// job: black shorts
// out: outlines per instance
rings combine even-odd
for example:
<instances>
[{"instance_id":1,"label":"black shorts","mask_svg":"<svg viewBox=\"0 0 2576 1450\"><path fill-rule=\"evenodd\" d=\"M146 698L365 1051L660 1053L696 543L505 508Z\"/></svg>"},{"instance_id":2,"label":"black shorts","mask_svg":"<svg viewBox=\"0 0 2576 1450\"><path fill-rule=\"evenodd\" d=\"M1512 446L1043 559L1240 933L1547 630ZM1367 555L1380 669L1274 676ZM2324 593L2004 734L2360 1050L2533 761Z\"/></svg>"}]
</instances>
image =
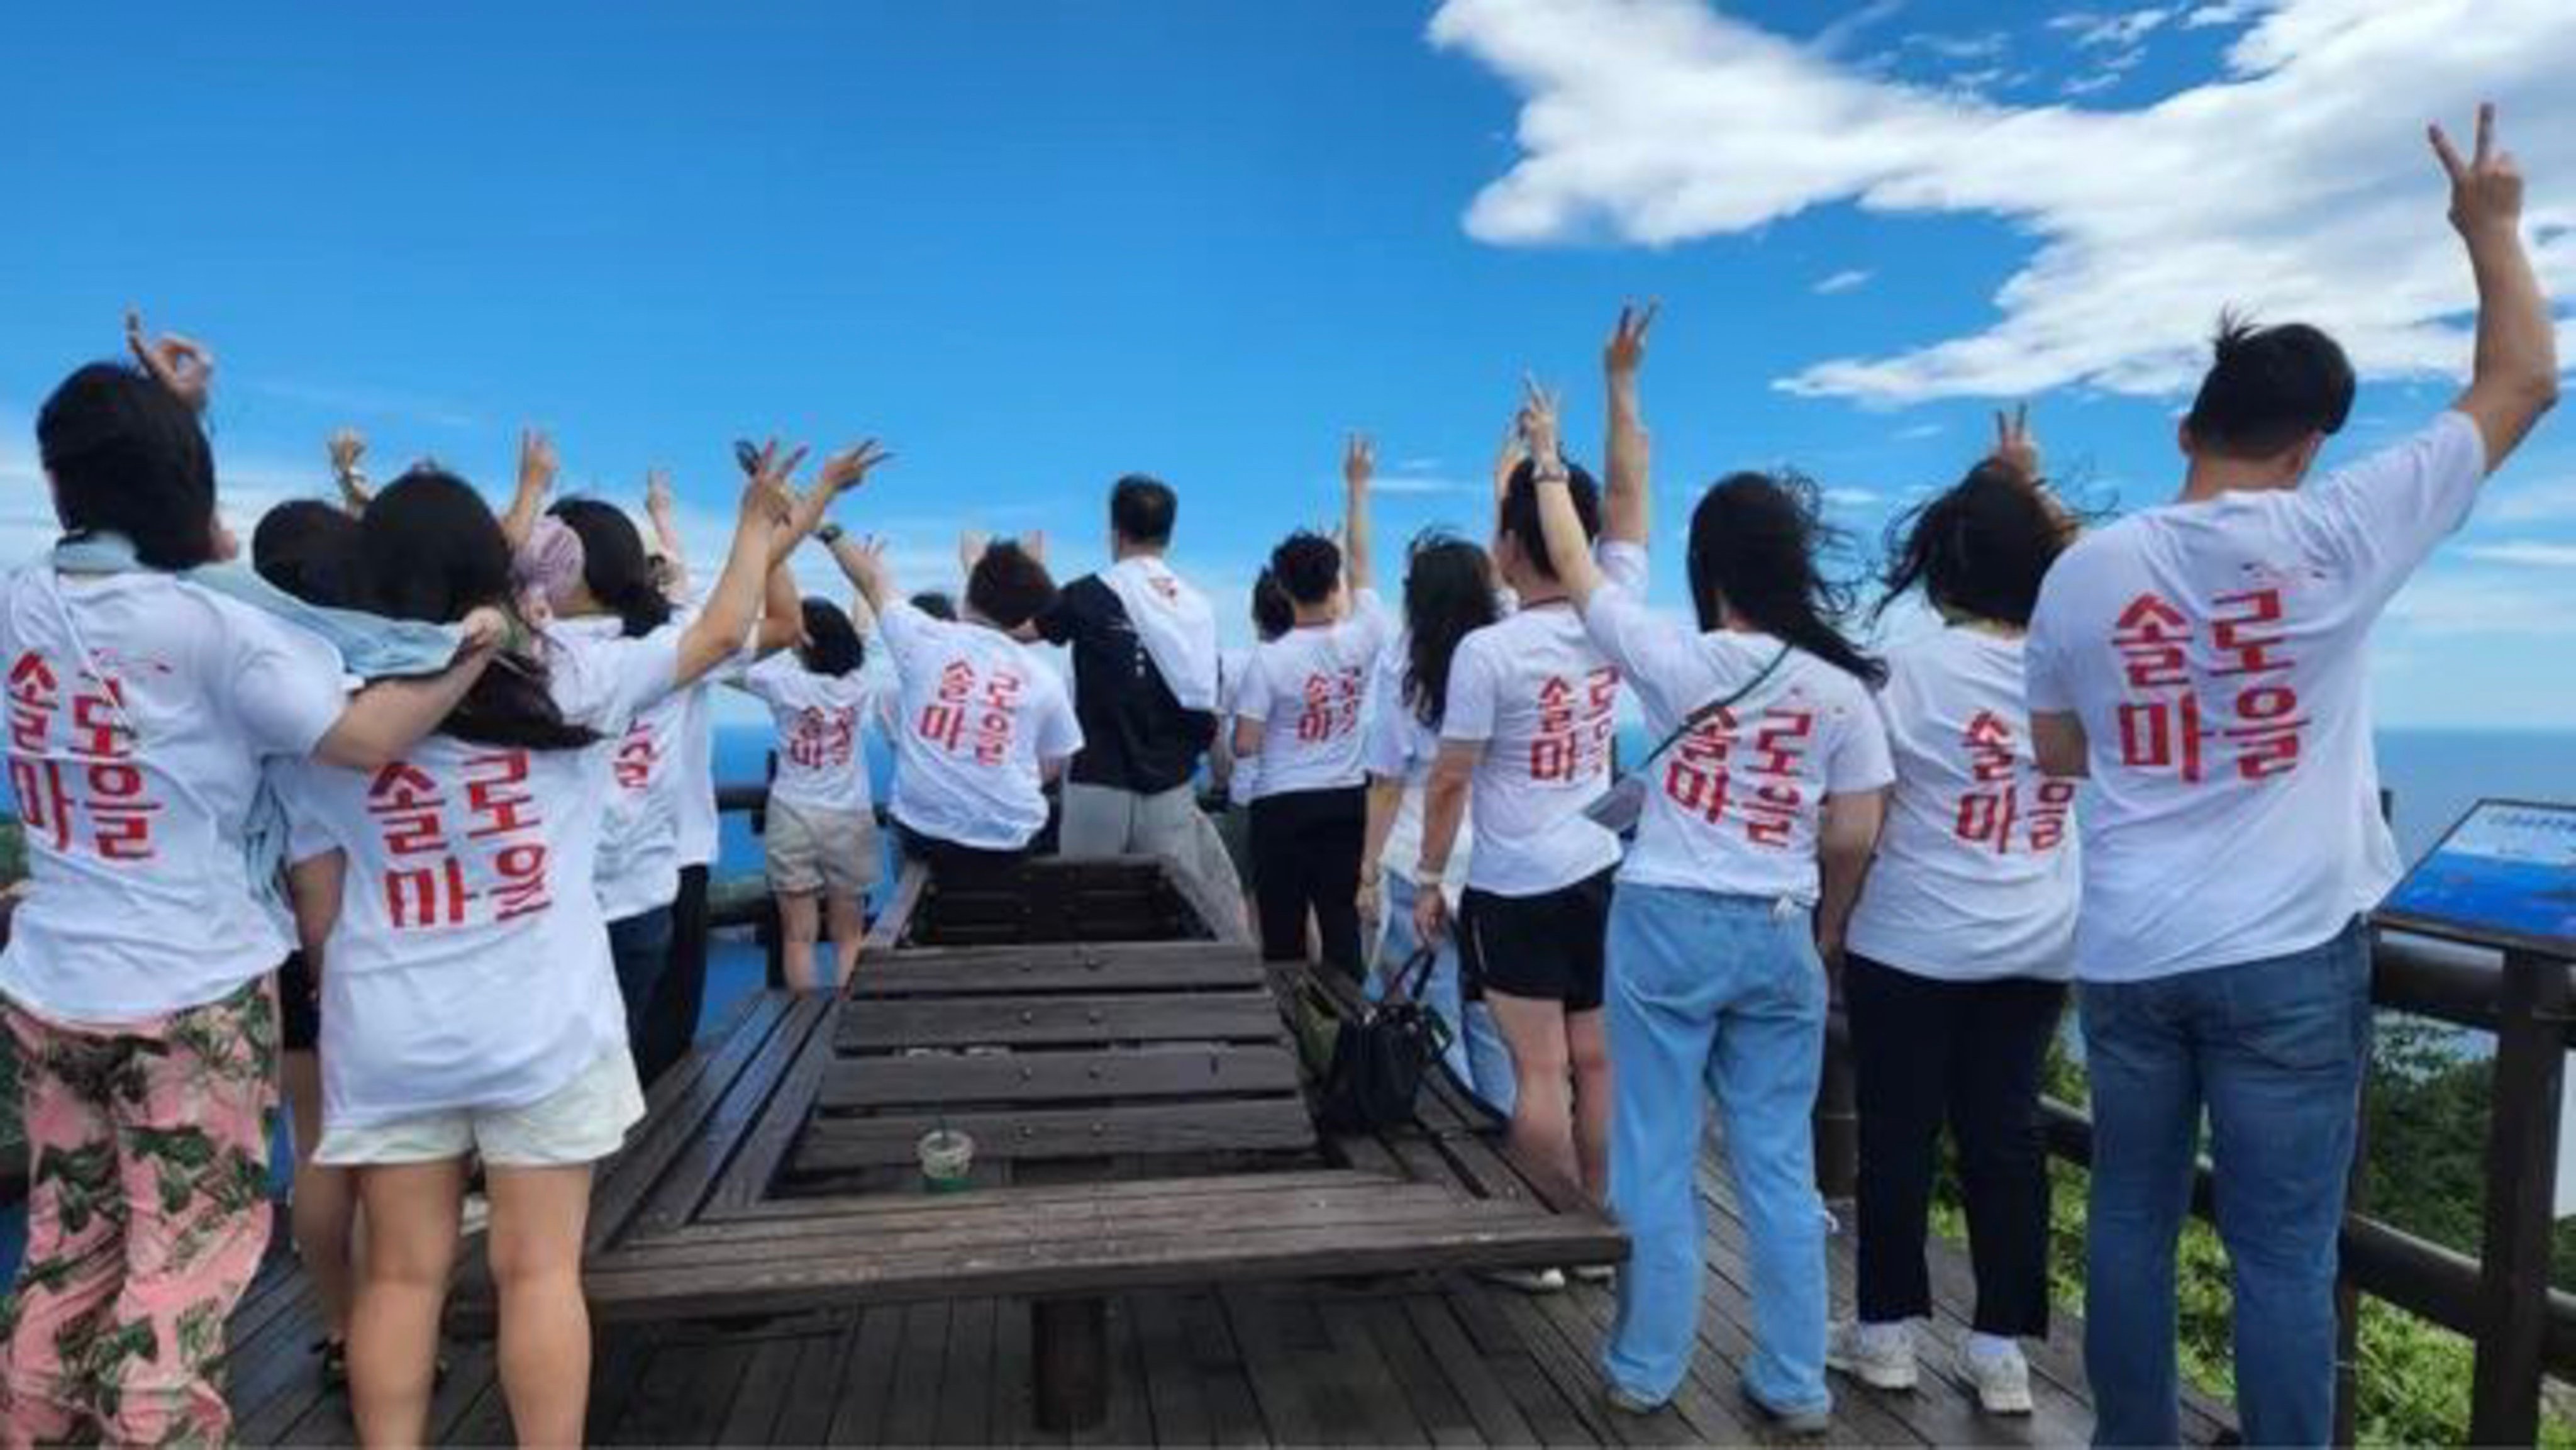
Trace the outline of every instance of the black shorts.
<instances>
[{"instance_id":1,"label":"black shorts","mask_svg":"<svg viewBox=\"0 0 2576 1450\"><path fill-rule=\"evenodd\" d=\"M290 953L278 970L278 996L281 1018L281 1044L283 1051L310 1052L318 1047L320 1016L318 1000L318 982L310 970L302 952Z\"/></svg>"},{"instance_id":2,"label":"black shorts","mask_svg":"<svg viewBox=\"0 0 2576 1450\"><path fill-rule=\"evenodd\" d=\"M1462 977L1471 996L1493 993L1561 1004L1569 1012L1593 1012L1603 1007L1607 918L1612 897L1614 868L1559 890L1523 897L1505 896L1470 888L1463 893L1458 934Z\"/></svg>"}]
</instances>

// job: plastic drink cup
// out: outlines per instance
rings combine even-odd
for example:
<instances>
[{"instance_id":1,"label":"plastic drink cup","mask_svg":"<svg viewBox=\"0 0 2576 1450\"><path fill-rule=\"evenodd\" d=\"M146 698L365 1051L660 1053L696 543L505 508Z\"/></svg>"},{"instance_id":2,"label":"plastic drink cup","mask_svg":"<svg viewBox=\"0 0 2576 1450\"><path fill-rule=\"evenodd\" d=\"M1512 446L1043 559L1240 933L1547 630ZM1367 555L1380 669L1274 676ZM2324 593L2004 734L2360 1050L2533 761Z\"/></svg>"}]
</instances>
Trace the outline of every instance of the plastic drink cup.
<instances>
[{"instance_id":1,"label":"plastic drink cup","mask_svg":"<svg viewBox=\"0 0 2576 1450\"><path fill-rule=\"evenodd\" d=\"M974 1140L964 1132L942 1127L925 1134L918 1140L917 1153L926 1186L931 1193L951 1193L969 1188L974 1151Z\"/></svg>"}]
</instances>

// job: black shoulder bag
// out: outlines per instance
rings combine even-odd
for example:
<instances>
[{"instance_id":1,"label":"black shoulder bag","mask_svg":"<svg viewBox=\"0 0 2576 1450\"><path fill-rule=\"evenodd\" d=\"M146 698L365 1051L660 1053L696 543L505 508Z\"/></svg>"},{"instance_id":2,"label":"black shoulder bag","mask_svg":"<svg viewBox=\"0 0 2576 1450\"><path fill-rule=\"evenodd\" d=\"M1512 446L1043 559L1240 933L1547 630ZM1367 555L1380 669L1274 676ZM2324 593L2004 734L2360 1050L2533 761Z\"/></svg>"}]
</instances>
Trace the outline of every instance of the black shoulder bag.
<instances>
[{"instance_id":1,"label":"black shoulder bag","mask_svg":"<svg viewBox=\"0 0 2576 1450\"><path fill-rule=\"evenodd\" d=\"M1418 1000L1438 955L1427 949L1416 952L1396 975L1390 996L1364 1007L1339 1025L1322 1085L1319 1115L1325 1129L1336 1132L1373 1132L1411 1122L1423 1077L1446 1051L1451 1040L1450 1026Z\"/></svg>"},{"instance_id":2,"label":"black shoulder bag","mask_svg":"<svg viewBox=\"0 0 2576 1450\"><path fill-rule=\"evenodd\" d=\"M1647 778L1655 762L1679 742L1716 715L1742 702L1765 684L1787 660L1792 648L1785 643L1752 679L1739 688L1690 712L1636 767L1626 773L1583 813L1585 818L1623 837L1633 831L1642 815L1648 789Z\"/></svg>"}]
</instances>

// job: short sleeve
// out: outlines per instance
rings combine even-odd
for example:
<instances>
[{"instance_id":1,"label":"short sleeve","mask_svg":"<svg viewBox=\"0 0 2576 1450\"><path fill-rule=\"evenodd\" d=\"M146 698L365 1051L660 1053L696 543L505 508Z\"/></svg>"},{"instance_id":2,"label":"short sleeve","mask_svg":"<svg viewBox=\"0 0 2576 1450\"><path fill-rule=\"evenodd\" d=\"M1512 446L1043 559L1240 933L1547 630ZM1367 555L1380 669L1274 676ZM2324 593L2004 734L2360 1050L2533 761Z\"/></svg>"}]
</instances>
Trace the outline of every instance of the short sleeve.
<instances>
[{"instance_id":1,"label":"short sleeve","mask_svg":"<svg viewBox=\"0 0 2576 1450\"><path fill-rule=\"evenodd\" d=\"M1381 596L1373 589L1358 591L1353 598L1353 612L1349 622L1349 639L1356 652L1373 659L1387 646L1392 632L1392 618L1384 606Z\"/></svg>"},{"instance_id":2,"label":"short sleeve","mask_svg":"<svg viewBox=\"0 0 2576 1450\"><path fill-rule=\"evenodd\" d=\"M234 714L258 754L302 757L312 753L337 722L347 703L346 681L337 653L317 635L245 610L228 610L227 655L220 663Z\"/></svg>"},{"instance_id":3,"label":"short sleeve","mask_svg":"<svg viewBox=\"0 0 2576 1450\"><path fill-rule=\"evenodd\" d=\"M1272 705L1272 689L1269 679L1268 663L1272 651L1267 647L1253 650L1247 662L1235 696L1234 709L1236 716L1266 722Z\"/></svg>"},{"instance_id":4,"label":"short sleeve","mask_svg":"<svg viewBox=\"0 0 2576 1450\"><path fill-rule=\"evenodd\" d=\"M1669 682L1689 677L1699 658L1697 635L1673 619L1656 613L1625 589L1615 587L1595 593L1583 619L1592 642L1642 695L1659 698ZM1695 708L1697 701L1676 701L1674 713ZM1721 689L1737 682L1721 680Z\"/></svg>"},{"instance_id":5,"label":"short sleeve","mask_svg":"<svg viewBox=\"0 0 2576 1450\"><path fill-rule=\"evenodd\" d=\"M2065 641L2070 606L2064 596L2074 576L2064 565L2075 556L2071 551L2045 579L2032 616L2023 649L2025 703L2031 714L2072 714L2076 706Z\"/></svg>"},{"instance_id":6,"label":"short sleeve","mask_svg":"<svg viewBox=\"0 0 2576 1450\"><path fill-rule=\"evenodd\" d=\"M1069 693L1060 680L1052 680L1047 689L1045 713L1034 738L1036 752L1041 760L1063 759L1078 754L1086 741L1072 705Z\"/></svg>"},{"instance_id":7,"label":"short sleeve","mask_svg":"<svg viewBox=\"0 0 2576 1450\"><path fill-rule=\"evenodd\" d=\"M313 788L306 773L319 767L303 761L272 764L264 772L265 783L275 797L287 825L287 863L294 864L305 862L339 849L339 844L313 802Z\"/></svg>"},{"instance_id":8,"label":"short sleeve","mask_svg":"<svg viewBox=\"0 0 2576 1450\"><path fill-rule=\"evenodd\" d=\"M1630 542L1605 540L1596 547L1595 564L1610 583L1641 598L1645 595L1650 575L1648 551L1644 546Z\"/></svg>"},{"instance_id":9,"label":"short sleeve","mask_svg":"<svg viewBox=\"0 0 2576 1450\"><path fill-rule=\"evenodd\" d=\"M735 682L745 692L775 707L792 703L785 699L793 682L792 673L802 673L802 668L792 650L782 650L741 670Z\"/></svg>"},{"instance_id":10,"label":"short sleeve","mask_svg":"<svg viewBox=\"0 0 2576 1450\"><path fill-rule=\"evenodd\" d=\"M2388 599L2439 542L2465 522L2487 470L2483 438L2475 423L2463 413L2448 410L2430 426L2397 445L2360 460L2291 495L2288 506L2309 547L2342 564L2356 586L2375 602Z\"/></svg>"},{"instance_id":11,"label":"short sleeve","mask_svg":"<svg viewBox=\"0 0 2576 1450\"><path fill-rule=\"evenodd\" d=\"M1367 729L1362 742L1362 768L1372 776L1392 779L1405 777L1409 772L1410 741L1416 717L1404 697L1404 668L1391 654L1373 671L1371 691L1372 699Z\"/></svg>"},{"instance_id":12,"label":"short sleeve","mask_svg":"<svg viewBox=\"0 0 2576 1450\"><path fill-rule=\"evenodd\" d=\"M1880 710L1864 691L1856 688L1842 713L1843 730L1827 763L1825 788L1829 795L1867 792L1893 784L1895 776L1889 740Z\"/></svg>"},{"instance_id":13,"label":"short sleeve","mask_svg":"<svg viewBox=\"0 0 2576 1450\"><path fill-rule=\"evenodd\" d=\"M676 687L681 630L667 626L641 638L586 640L555 637L556 649L550 658L554 698L568 722L607 736L621 735L638 714L670 695Z\"/></svg>"},{"instance_id":14,"label":"short sleeve","mask_svg":"<svg viewBox=\"0 0 2576 1450\"><path fill-rule=\"evenodd\" d=\"M1498 685L1492 647L1495 637L1489 629L1470 634L1459 646L1452 663L1443 714L1441 739L1479 743L1491 740L1494 732Z\"/></svg>"},{"instance_id":15,"label":"short sleeve","mask_svg":"<svg viewBox=\"0 0 2576 1450\"><path fill-rule=\"evenodd\" d=\"M1103 612L1095 593L1112 593L1097 576L1085 576L1062 589L1051 607L1037 616L1034 622L1039 636L1050 644L1062 645L1075 642L1098 627Z\"/></svg>"},{"instance_id":16,"label":"short sleeve","mask_svg":"<svg viewBox=\"0 0 2576 1450\"><path fill-rule=\"evenodd\" d=\"M878 632L899 672L903 669L909 657L918 650L931 620L907 600L892 600L878 616Z\"/></svg>"}]
</instances>

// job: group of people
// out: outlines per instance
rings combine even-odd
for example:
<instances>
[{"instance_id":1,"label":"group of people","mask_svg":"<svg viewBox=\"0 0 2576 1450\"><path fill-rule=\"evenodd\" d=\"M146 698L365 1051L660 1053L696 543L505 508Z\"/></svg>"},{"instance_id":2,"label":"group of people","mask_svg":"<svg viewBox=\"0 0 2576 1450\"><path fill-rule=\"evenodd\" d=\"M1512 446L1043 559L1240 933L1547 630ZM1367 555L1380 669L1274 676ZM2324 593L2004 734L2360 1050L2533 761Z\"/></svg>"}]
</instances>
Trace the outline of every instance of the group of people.
<instances>
[{"instance_id":1,"label":"group of people","mask_svg":"<svg viewBox=\"0 0 2576 1450\"><path fill-rule=\"evenodd\" d=\"M273 510L242 565L218 515L203 349L129 328L137 363L75 370L37 420L63 541L0 586L10 768L32 861L0 975L32 1158L29 1248L5 1322L0 1441L223 1439L223 1326L266 1244L267 1113L284 1057L300 1152L294 1221L370 1444L421 1438L470 1175L487 1194L503 1391L523 1443L581 1440L590 1350L578 1272L592 1170L642 1114L641 1086L685 1051L703 993L706 871L715 854L710 691L739 687L772 708L781 733L768 852L796 987L851 972L878 849L860 734L881 728L896 762L886 813L904 855L941 874L1003 869L1033 850L1162 856L1210 902L1244 901L1263 953L1391 987L1420 963L1457 1072L1501 1116L1520 1161L1605 1205L1633 1239L1602 1364L1614 1407L1652 1414L1677 1394L1695 1351L1701 1292L1700 1130L1713 1102L1744 1216L1754 1324L1742 1391L1788 1429L1825 1427L1832 1369L1889 1390L1913 1386L1938 1139L1956 1140L1978 1296L1960 1371L1992 1412L2030 1409L2019 1339L2046 1331L2048 1187L2034 1126L2040 1069L2075 981L2095 1111L2086 1355L2106 1444L2177 1440L2173 1257L2205 1117L2237 1292L2237 1387L2249 1442L2324 1443L2331 1434L2334 1251L2370 1022L2363 915L2396 874L2375 801L2365 649L2369 626L2557 396L2553 324L2519 236L2521 184L2482 111L2471 157L2433 133L2480 295L2472 381L2450 410L2403 443L2311 480L2355 393L2343 352L2313 327L2227 325L2179 435L2186 480L2176 501L2091 528L2054 497L2022 416L2001 418L1994 450L1894 531L1880 606L1919 598L1940 626L1876 651L1829 567L1815 490L1788 474L1732 473L1694 502L1681 552L1688 618L1650 605L1652 486L1639 386L1654 309L1624 310L1604 355L1610 433L1599 482L1562 448L1555 397L1527 390L1477 532L1414 539L1393 608L1377 593L1368 442L1349 443L1339 537L1300 531L1277 546L1250 602L1258 645L1222 650L1214 607L1170 565L1177 495L1143 475L1112 488L1109 568L1058 588L1039 540L967 543L961 596L902 596L881 547L825 521L887 455L862 444L793 487L803 450L739 446L745 484L718 577L692 589L661 483L647 494L653 540L608 502L550 499L553 448L532 434L507 511L434 463L373 489L354 438L334 442L342 498ZM1857 1315L1832 1323L1809 1126L1834 998L1847 1006L1861 1099ZM789 563L812 536L851 583L854 608L799 597ZM1634 701L1652 748L1619 760L1623 701ZM1204 768L1241 809L1217 821L1199 803Z\"/></svg>"}]
</instances>

